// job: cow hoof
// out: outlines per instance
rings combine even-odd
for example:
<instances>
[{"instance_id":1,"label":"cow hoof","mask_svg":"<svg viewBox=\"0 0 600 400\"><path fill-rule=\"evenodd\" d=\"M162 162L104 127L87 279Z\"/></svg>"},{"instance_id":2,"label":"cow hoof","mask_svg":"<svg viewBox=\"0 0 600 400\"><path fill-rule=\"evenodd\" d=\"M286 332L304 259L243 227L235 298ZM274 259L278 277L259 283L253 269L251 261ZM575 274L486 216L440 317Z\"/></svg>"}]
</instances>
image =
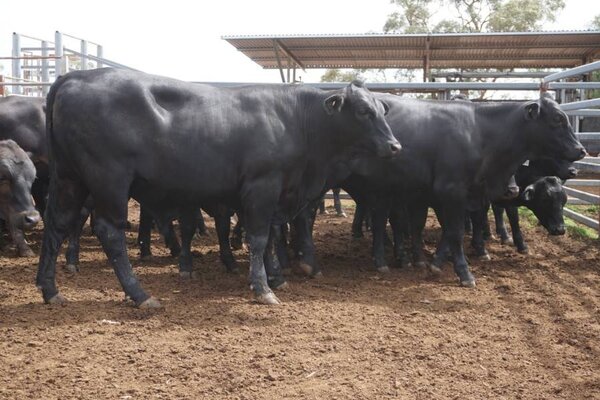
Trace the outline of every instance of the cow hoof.
<instances>
[{"instance_id":1,"label":"cow hoof","mask_svg":"<svg viewBox=\"0 0 600 400\"><path fill-rule=\"evenodd\" d=\"M281 304L281 303L274 293L270 292L259 295L256 295L255 298L256 302L266 305L277 305Z\"/></svg>"},{"instance_id":2,"label":"cow hoof","mask_svg":"<svg viewBox=\"0 0 600 400\"><path fill-rule=\"evenodd\" d=\"M431 264L430 263L429 268L430 273L436 276L438 276L442 274L442 269L439 267L433 264Z\"/></svg>"},{"instance_id":3,"label":"cow hoof","mask_svg":"<svg viewBox=\"0 0 600 400\"><path fill-rule=\"evenodd\" d=\"M529 254L529 249L527 248L523 248L525 249L518 249L518 252L521 254L525 254L525 255Z\"/></svg>"},{"instance_id":4,"label":"cow hoof","mask_svg":"<svg viewBox=\"0 0 600 400\"><path fill-rule=\"evenodd\" d=\"M240 269L239 266L235 265L236 266L230 267L226 269L227 273L234 275L238 275L240 273Z\"/></svg>"},{"instance_id":5,"label":"cow hoof","mask_svg":"<svg viewBox=\"0 0 600 400\"><path fill-rule=\"evenodd\" d=\"M364 237L364 234L361 232L353 232L352 234L352 238L355 239L360 239Z\"/></svg>"},{"instance_id":6,"label":"cow hoof","mask_svg":"<svg viewBox=\"0 0 600 400\"><path fill-rule=\"evenodd\" d=\"M501 238L501 245L513 245L513 240L509 238Z\"/></svg>"},{"instance_id":7,"label":"cow hoof","mask_svg":"<svg viewBox=\"0 0 600 400\"><path fill-rule=\"evenodd\" d=\"M476 286L475 279L473 278L471 279L460 281L460 285L463 287L470 288L475 288Z\"/></svg>"},{"instance_id":8,"label":"cow hoof","mask_svg":"<svg viewBox=\"0 0 600 400\"><path fill-rule=\"evenodd\" d=\"M59 293L58 293L47 301L46 303L52 305L64 305L67 303L67 299Z\"/></svg>"},{"instance_id":9,"label":"cow hoof","mask_svg":"<svg viewBox=\"0 0 600 400\"><path fill-rule=\"evenodd\" d=\"M140 254L140 261L148 261L152 258L152 254Z\"/></svg>"},{"instance_id":10,"label":"cow hoof","mask_svg":"<svg viewBox=\"0 0 600 400\"><path fill-rule=\"evenodd\" d=\"M347 214L344 212L340 212L342 213L337 213L337 217L346 218L347 218Z\"/></svg>"},{"instance_id":11,"label":"cow hoof","mask_svg":"<svg viewBox=\"0 0 600 400\"><path fill-rule=\"evenodd\" d=\"M487 253L484 254L479 256L478 255L479 260L484 261L491 261L491 256Z\"/></svg>"},{"instance_id":12,"label":"cow hoof","mask_svg":"<svg viewBox=\"0 0 600 400\"><path fill-rule=\"evenodd\" d=\"M321 271L319 271L317 272L311 276L314 279L320 279L324 276L323 275Z\"/></svg>"},{"instance_id":13,"label":"cow hoof","mask_svg":"<svg viewBox=\"0 0 600 400\"><path fill-rule=\"evenodd\" d=\"M312 276L313 271L313 267L312 266L308 264L303 262L299 262L298 266L301 271L306 275L308 276Z\"/></svg>"},{"instance_id":14,"label":"cow hoof","mask_svg":"<svg viewBox=\"0 0 600 400\"><path fill-rule=\"evenodd\" d=\"M196 271L181 271L180 270L179 275L182 280L194 280L198 278L198 272Z\"/></svg>"},{"instance_id":15,"label":"cow hoof","mask_svg":"<svg viewBox=\"0 0 600 400\"><path fill-rule=\"evenodd\" d=\"M285 268L283 268L282 271L282 275L287 276L293 275L292 274L292 269L289 267Z\"/></svg>"},{"instance_id":16,"label":"cow hoof","mask_svg":"<svg viewBox=\"0 0 600 400\"><path fill-rule=\"evenodd\" d=\"M136 307L140 309L157 309L162 308L162 304L159 301L159 300L154 297L150 297Z\"/></svg>"},{"instance_id":17,"label":"cow hoof","mask_svg":"<svg viewBox=\"0 0 600 400\"><path fill-rule=\"evenodd\" d=\"M77 265L73 264L67 264L65 267L65 271L69 273L75 273L79 272L79 269Z\"/></svg>"},{"instance_id":18,"label":"cow hoof","mask_svg":"<svg viewBox=\"0 0 600 400\"><path fill-rule=\"evenodd\" d=\"M376 268L377 272L380 273L386 274L390 272L390 270L388 266L384 266Z\"/></svg>"},{"instance_id":19,"label":"cow hoof","mask_svg":"<svg viewBox=\"0 0 600 400\"><path fill-rule=\"evenodd\" d=\"M428 267L428 266L427 262L423 261L419 261L414 263L415 267L415 268L420 269L424 269Z\"/></svg>"}]
</instances>

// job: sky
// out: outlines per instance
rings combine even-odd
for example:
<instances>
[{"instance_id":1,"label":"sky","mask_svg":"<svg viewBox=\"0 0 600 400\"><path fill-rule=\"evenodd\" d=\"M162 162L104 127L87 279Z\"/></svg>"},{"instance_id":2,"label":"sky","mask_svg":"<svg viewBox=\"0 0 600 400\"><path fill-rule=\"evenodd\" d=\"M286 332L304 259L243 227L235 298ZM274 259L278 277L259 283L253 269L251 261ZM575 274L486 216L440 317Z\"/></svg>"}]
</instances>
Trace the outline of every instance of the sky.
<instances>
[{"instance_id":1,"label":"sky","mask_svg":"<svg viewBox=\"0 0 600 400\"><path fill-rule=\"evenodd\" d=\"M381 31L387 17L394 9L388 0L303 0L295 2L280 0L238 0L204 1L182 0L159 1L105 0L92 2L83 0L28 0L21 14L13 1L0 0L0 9L12 10L1 18L0 31L0 56L11 56L12 31L53 42L55 30L104 45L104 58L150 73L191 81L226 82L280 82L279 70L264 70L220 37L229 35L326 34L354 34ZM565 0L567 5L554 24L546 26L546 30L584 30L594 16L600 14L600 0ZM318 82L323 70L308 70L297 74L305 82ZM75 49L79 49L79 42L66 39L65 46ZM4 74L10 74L10 62L4 62ZM22 46L36 44L22 39Z\"/></svg>"}]
</instances>

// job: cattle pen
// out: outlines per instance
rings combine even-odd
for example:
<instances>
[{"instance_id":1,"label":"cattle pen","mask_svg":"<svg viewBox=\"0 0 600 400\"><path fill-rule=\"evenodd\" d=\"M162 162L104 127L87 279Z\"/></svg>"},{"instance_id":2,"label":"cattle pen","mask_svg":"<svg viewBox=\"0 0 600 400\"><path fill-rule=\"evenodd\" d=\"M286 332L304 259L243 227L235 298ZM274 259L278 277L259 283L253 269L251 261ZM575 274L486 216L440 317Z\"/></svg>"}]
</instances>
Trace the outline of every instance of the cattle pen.
<instances>
[{"instance_id":1,"label":"cattle pen","mask_svg":"<svg viewBox=\"0 0 600 400\"><path fill-rule=\"evenodd\" d=\"M368 83L371 90L401 94L410 93L431 93L439 99L449 99L452 93L470 91L506 91L510 92L548 90L555 92L563 110L569 115L577 135L590 154L598 154L600 150L600 131L581 131L583 119L600 118L600 99L589 99L589 92L600 90L600 82L590 81L591 73L600 70L600 62L592 62L600 53L600 32L583 31L579 32L540 32L485 34L361 35L224 36L224 39L265 69L279 69L282 83L296 82L296 69L320 68L422 68L424 82ZM11 76L0 76L0 95L4 94L4 87L11 87L13 94L45 95L55 76L76 69L100 68L106 66L122 69L134 69L103 57L103 45L56 31L53 42L13 32L11 55L0 59L11 61ZM600 188L600 179L570 179L566 184L569 205L600 205L600 195L591 192ZM600 211L594 219L566 207L564 215L599 232ZM589 156L575 164L582 173L593 175L600 174L600 158ZM343 87L345 83L302 83L324 89L335 89ZM202 82L219 86L231 86L243 84L239 82ZM504 68L497 73L486 70L467 70L484 67ZM536 72L523 68L542 68ZM553 71L547 68L571 68ZM496 82L500 78L509 78L504 82ZM23 41L32 42L29 46L23 45ZM89 47L95 48L94 55L89 51ZM482 80L492 78L493 82ZM509 51L511 45L516 47Z\"/></svg>"},{"instance_id":2,"label":"cattle pen","mask_svg":"<svg viewBox=\"0 0 600 400\"><path fill-rule=\"evenodd\" d=\"M163 304L163 309L138 309L126 298L91 224L81 231L78 273L68 270L64 250L57 257L56 280L69 303L43 304L34 282L44 231L40 225L25 234L36 257L16 257L11 246L0 250L0 399L213 399L217 400L296 399L368 400L375 399L600 399L600 242L568 232L563 236L549 236L537 223L522 221L530 252L524 254L494 238L487 241L491 261L466 254L477 281L476 289L460 287L448 262L437 277L415 263L383 273L374 271L370 236L353 237L351 221L356 212L350 198L342 196L347 217L331 212L317 216L314 227L315 255L323 269L321 278L306 277L296 263L286 278L290 286L277 292L283 303L278 306L260 306L250 299L247 280L249 250L241 246L232 250L240 273L225 272L217 242L218 230L213 220L206 219L205 233L194 236L191 248L196 279L180 279L178 262L156 231L149 238L152 255L143 257L136 230L142 225L140 204L132 199L128 204L127 255L138 279ZM540 71L518 70L451 70L436 67L436 36L409 35L404 55L416 66L432 68L423 82L367 83L369 90L404 94L426 94L444 100L459 91L480 90L537 96L541 88L555 93L590 155L577 164L582 176L569 181L569 204L598 204L600 158L591 156L600 151L600 130L588 127L600 111L592 91L600 89L600 82L590 81L589 71L599 70L600 33L587 33L566 38L586 42L569 45L577 56L559 55L566 43L552 44L532 33L523 36L552 48L558 64ZM15 69L0 84L0 93L43 96L57 75L73 70L106 66L133 69L103 57L103 46L60 32L43 46L41 40L20 35L9 61ZM300 38L262 38L248 42L253 57L280 71L282 82L296 82L296 69L327 65L322 61L306 61L304 52L320 52ZM442 235L438 220L429 212L423 236L424 250L430 260ZM345 67L361 57L351 46L338 44L336 67ZM533 54L540 63L543 58L532 43L513 47ZM345 83L295 83L327 89L337 89ZM504 44L495 44L496 58L511 57ZM399 58L393 53L397 43L386 44L387 59ZM596 218L572 216L598 229ZM237 82L208 82L218 86L236 86ZM469 82L477 78L499 79L495 82ZM449 35L450 39L469 42L467 37Z\"/></svg>"}]
</instances>

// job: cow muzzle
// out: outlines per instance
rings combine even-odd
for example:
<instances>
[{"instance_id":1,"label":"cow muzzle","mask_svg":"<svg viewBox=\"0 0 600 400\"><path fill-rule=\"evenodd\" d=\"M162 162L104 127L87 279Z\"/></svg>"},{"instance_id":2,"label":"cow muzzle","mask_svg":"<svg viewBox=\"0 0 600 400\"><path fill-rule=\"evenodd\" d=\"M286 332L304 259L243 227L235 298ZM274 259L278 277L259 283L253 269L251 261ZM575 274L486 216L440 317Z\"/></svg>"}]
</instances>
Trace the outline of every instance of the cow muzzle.
<instances>
[{"instance_id":1,"label":"cow muzzle","mask_svg":"<svg viewBox=\"0 0 600 400\"><path fill-rule=\"evenodd\" d=\"M34 210L31 211L27 211L19 213L14 217L16 218L11 218L15 223L16 226L22 229L31 229L35 226L41 221L41 217L38 211Z\"/></svg>"}]
</instances>

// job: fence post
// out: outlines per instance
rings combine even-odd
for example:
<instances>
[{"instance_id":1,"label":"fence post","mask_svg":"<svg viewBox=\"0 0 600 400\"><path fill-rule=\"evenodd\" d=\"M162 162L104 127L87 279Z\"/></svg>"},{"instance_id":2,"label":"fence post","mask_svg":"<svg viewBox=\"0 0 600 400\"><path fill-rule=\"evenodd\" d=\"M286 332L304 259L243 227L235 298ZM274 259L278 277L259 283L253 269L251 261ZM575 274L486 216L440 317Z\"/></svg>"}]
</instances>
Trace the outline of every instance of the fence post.
<instances>
[{"instance_id":1,"label":"fence post","mask_svg":"<svg viewBox=\"0 0 600 400\"><path fill-rule=\"evenodd\" d=\"M42 67L41 72L42 83L50 83L49 60L45 57L49 56L49 49L47 41L42 41L41 44L42 49L41 52L43 58L41 64ZM42 86L42 92L45 97L48 94L49 86Z\"/></svg>"},{"instance_id":2,"label":"fence post","mask_svg":"<svg viewBox=\"0 0 600 400\"><path fill-rule=\"evenodd\" d=\"M4 90L5 86L4 85L0 85L0 97L5 95L5 91ZM3 83L4 81L4 76L2 75L0 75L0 83Z\"/></svg>"},{"instance_id":3,"label":"fence post","mask_svg":"<svg viewBox=\"0 0 600 400\"><path fill-rule=\"evenodd\" d=\"M97 45L96 55L98 59L103 59L103 46L99 45ZM101 68L103 67L103 63L101 61L97 61L97 68Z\"/></svg>"},{"instance_id":4,"label":"fence post","mask_svg":"<svg viewBox=\"0 0 600 400\"><path fill-rule=\"evenodd\" d=\"M12 58L13 56L12 65L12 74L13 78L18 78L16 79L19 83L21 77L22 79L21 56L20 35L13 31L12 50ZM13 86L12 93L21 94L22 92L21 86Z\"/></svg>"},{"instance_id":5,"label":"fence post","mask_svg":"<svg viewBox=\"0 0 600 400\"><path fill-rule=\"evenodd\" d=\"M66 64L64 58L63 42L62 33L56 30L55 35L55 57L57 57L55 61L55 74L56 78L65 73L66 73Z\"/></svg>"},{"instance_id":6,"label":"fence post","mask_svg":"<svg viewBox=\"0 0 600 400\"><path fill-rule=\"evenodd\" d=\"M87 45L87 41L85 40L81 40L80 53L81 51L80 64L80 69L83 70L87 70L88 64L87 66L88 59L87 55L88 55Z\"/></svg>"}]
</instances>

